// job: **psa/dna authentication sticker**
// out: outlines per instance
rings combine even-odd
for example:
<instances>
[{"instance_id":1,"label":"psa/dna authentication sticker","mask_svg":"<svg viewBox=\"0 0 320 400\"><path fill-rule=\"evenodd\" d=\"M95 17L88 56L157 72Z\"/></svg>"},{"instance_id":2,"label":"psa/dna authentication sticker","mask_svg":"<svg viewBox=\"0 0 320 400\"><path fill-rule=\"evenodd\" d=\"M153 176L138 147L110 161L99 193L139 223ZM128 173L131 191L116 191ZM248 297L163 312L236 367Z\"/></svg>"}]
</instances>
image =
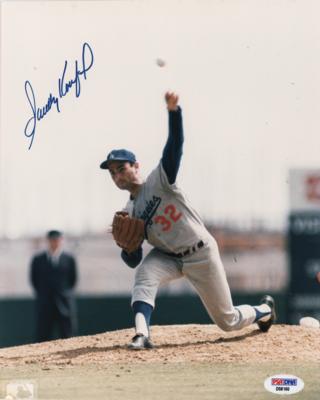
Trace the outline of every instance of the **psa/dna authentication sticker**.
<instances>
[{"instance_id":1,"label":"psa/dna authentication sticker","mask_svg":"<svg viewBox=\"0 0 320 400\"><path fill-rule=\"evenodd\" d=\"M291 375L278 374L267 378L264 382L264 386L266 390L272 393L283 395L287 395L294 394L299 392L304 389L304 384L303 380L298 377Z\"/></svg>"}]
</instances>

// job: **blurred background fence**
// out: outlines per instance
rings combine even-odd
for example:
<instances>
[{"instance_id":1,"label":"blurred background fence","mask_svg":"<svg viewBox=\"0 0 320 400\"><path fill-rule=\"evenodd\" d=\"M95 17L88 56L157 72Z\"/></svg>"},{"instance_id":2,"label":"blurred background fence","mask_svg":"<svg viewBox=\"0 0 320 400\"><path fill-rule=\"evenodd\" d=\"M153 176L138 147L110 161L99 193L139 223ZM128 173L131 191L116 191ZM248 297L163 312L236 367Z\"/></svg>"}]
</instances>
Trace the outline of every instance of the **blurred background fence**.
<instances>
[{"instance_id":1,"label":"blurred background fence","mask_svg":"<svg viewBox=\"0 0 320 400\"><path fill-rule=\"evenodd\" d=\"M132 327L132 317L130 305L130 296L135 271L129 268L121 261L119 249L108 234L77 237L66 236L65 248L75 254L78 264L78 282L76 291L78 320L78 335L86 335L124 328ZM277 300L279 312L279 322L287 323L287 291L289 277L285 235L279 232L260 229L249 230L212 226L208 228L218 241L235 304L257 304L262 294L271 292ZM0 266L1 270L0 297L0 347L34 342L35 325L34 300L29 278L29 266L33 254L44 249L45 243L42 238L28 238L16 240L1 239L0 244ZM179 279L160 289L152 324L210 323L210 320L200 300L186 279ZM144 245L144 251L148 252L150 246Z\"/></svg>"}]
</instances>

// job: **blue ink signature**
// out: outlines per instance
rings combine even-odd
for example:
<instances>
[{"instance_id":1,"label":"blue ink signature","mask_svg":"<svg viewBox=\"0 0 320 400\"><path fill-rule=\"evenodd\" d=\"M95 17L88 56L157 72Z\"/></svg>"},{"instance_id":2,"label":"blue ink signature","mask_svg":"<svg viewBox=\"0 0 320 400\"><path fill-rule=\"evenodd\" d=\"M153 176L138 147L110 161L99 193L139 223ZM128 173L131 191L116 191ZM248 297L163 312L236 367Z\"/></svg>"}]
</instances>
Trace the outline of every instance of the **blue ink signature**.
<instances>
[{"instance_id":1,"label":"blue ink signature","mask_svg":"<svg viewBox=\"0 0 320 400\"><path fill-rule=\"evenodd\" d=\"M43 107L39 108L36 105L36 100L33 88L29 80L25 81L25 92L32 111L32 117L28 120L24 130L24 135L31 140L30 141L28 149L31 149L35 137L37 122L44 118L54 105L60 114L60 99L61 99L68 94L72 87L75 87L75 93L76 97L79 97L81 93L81 75L86 81L87 77L87 73L93 65L94 60L93 51L88 43L83 43L82 56L80 68L77 59L75 62L75 74L73 79L67 81L65 77L68 65L68 61L65 61L62 75L58 80L58 90L59 96L57 97L50 92L47 103Z\"/></svg>"}]
</instances>

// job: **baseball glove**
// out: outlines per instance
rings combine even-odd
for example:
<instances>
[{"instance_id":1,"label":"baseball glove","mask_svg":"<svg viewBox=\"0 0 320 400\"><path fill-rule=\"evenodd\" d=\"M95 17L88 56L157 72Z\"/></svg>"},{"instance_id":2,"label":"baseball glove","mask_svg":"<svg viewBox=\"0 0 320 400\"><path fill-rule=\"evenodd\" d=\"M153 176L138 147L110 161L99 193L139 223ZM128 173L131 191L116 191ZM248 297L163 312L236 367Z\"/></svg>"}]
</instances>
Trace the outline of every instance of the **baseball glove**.
<instances>
[{"instance_id":1,"label":"baseball glove","mask_svg":"<svg viewBox=\"0 0 320 400\"><path fill-rule=\"evenodd\" d=\"M120 211L115 213L112 225L112 231L113 237L117 244L124 250L128 253L131 253L138 249L142 243L144 239L144 221L141 219L130 217L127 212Z\"/></svg>"}]
</instances>

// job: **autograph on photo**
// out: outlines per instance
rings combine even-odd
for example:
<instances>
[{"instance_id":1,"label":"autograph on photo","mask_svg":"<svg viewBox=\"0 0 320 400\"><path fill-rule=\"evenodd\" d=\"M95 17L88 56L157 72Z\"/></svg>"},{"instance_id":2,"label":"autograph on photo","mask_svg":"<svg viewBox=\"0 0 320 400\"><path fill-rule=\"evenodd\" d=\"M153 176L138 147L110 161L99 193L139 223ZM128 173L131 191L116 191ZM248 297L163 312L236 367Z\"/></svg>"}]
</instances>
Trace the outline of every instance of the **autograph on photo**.
<instances>
[{"instance_id":1,"label":"autograph on photo","mask_svg":"<svg viewBox=\"0 0 320 400\"><path fill-rule=\"evenodd\" d=\"M84 43L82 49L82 56L80 66L77 60L75 62L75 73L73 79L67 81L66 74L68 66L68 61L65 61L63 71L61 76L58 80L58 95L56 96L50 92L47 103L41 107L37 107L37 104L34 90L29 80L25 81L25 92L31 108L32 115L25 125L24 134L30 140L28 149L31 149L35 137L37 122L42 120L53 107L60 113L60 100L69 93L72 88L74 87L76 97L79 97L81 93L81 77L87 80L87 73L91 68L94 62L94 57L92 49L88 43Z\"/></svg>"}]
</instances>

